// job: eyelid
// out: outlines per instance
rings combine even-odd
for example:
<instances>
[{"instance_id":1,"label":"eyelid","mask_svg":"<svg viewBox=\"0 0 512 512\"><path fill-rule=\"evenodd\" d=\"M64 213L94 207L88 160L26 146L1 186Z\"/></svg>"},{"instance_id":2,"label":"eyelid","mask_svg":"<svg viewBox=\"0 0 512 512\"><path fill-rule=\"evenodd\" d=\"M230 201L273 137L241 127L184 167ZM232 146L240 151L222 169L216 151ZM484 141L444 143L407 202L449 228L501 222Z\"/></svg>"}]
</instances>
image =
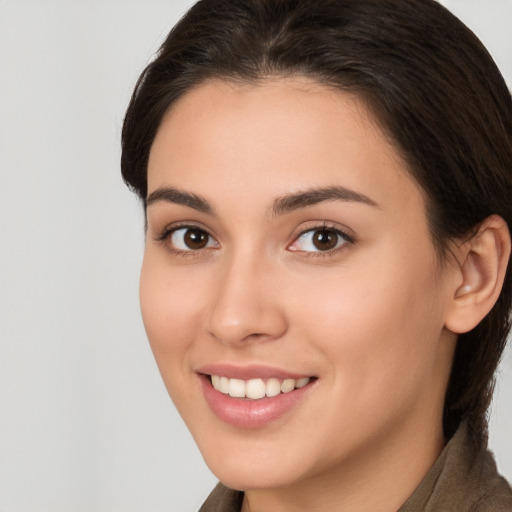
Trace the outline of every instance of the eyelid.
<instances>
[{"instance_id":1,"label":"eyelid","mask_svg":"<svg viewBox=\"0 0 512 512\"><path fill-rule=\"evenodd\" d=\"M349 244L354 244L356 241L355 236L349 233L350 230L333 223L324 220L322 223L316 223L301 229L294 237L292 242L286 248L292 252L303 253L304 255L313 257L333 255ZM333 248L323 251L319 249L310 251L298 249L291 249L292 245L296 244L299 239L305 234L314 232L316 231L330 231L336 234L344 240L341 244Z\"/></svg>"},{"instance_id":2,"label":"eyelid","mask_svg":"<svg viewBox=\"0 0 512 512\"><path fill-rule=\"evenodd\" d=\"M292 242L286 246L287 250L313 257L333 255L342 249L347 245L356 243L356 239L350 229L333 222L327 221L311 222L301 226L297 233L293 237ZM154 240L162 243L166 245L167 249L176 254L186 256L191 256L202 252L206 249L211 249L218 248L220 245L216 236L207 228L201 223L193 221L178 221L167 225L161 230L154 235ZM300 238L307 233L322 230L335 232L344 241L338 246L331 249L311 251L299 249L291 249L291 246L297 242ZM168 242L173 233L181 229L196 229L205 232L215 244L215 246L208 246L198 249L189 249L185 250L174 247Z\"/></svg>"},{"instance_id":3,"label":"eyelid","mask_svg":"<svg viewBox=\"0 0 512 512\"><path fill-rule=\"evenodd\" d=\"M208 249L217 248L219 245L217 238L211 233L209 229L205 228L202 224L191 221L180 221L167 225L160 231L155 234L154 239L155 241L163 243L171 253L181 256L194 256ZM196 249L181 249L174 246L169 242L173 234L180 230L186 230L188 229L202 231L206 233L209 238L214 241L215 246L208 245L202 248Z\"/></svg>"},{"instance_id":4,"label":"eyelid","mask_svg":"<svg viewBox=\"0 0 512 512\"><path fill-rule=\"evenodd\" d=\"M168 238L169 235L176 231L180 229L184 229L188 228L192 229L196 229L204 231L214 238L211 234L209 229L205 228L202 224L191 221L178 221L166 225L162 229L156 230L154 237L155 241L162 241Z\"/></svg>"}]
</instances>

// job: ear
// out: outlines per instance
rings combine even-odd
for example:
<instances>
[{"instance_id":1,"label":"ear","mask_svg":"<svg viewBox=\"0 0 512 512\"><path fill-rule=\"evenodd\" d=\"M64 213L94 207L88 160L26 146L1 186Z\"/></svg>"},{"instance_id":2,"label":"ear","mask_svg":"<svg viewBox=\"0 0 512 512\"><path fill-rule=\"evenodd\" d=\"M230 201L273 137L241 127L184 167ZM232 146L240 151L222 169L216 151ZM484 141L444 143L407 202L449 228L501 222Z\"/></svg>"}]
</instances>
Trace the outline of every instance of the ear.
<instances>
[{"instance_id":1,"label":"ear","mask_svg":"<svg viewBox=\"0 0 512 512\"><path fill-rule=\"evenodd\" d=\"M476 234L466 241L456 247L454 251L456 258L456 277L452 290L445 321L445 327L451 331L459 334L467 332L474 328L491 310L500 294L505 276L511 250L511 237L506 223L500 216L494 215L485 219L480 225Z\"/></svg>"}]
</instances>

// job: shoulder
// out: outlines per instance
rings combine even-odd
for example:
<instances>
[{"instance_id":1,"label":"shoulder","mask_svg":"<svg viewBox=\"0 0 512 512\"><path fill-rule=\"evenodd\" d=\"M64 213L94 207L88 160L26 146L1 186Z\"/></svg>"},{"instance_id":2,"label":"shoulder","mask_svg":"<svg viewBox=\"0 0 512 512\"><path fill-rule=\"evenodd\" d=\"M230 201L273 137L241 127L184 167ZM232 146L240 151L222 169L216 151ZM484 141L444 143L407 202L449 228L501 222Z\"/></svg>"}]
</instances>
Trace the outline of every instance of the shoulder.
<instances>
[{"instance_id":1,"label":"shoulder","mask_svg":"<svg viewBox=\"0 0 512 512\"><path fill-rule=\"evenodd\" d=\"M400 510L400 512L512 512L512 489L505 479L499 474L492 454L484 446L479 449L473 449L464 424L460 429L450 441L436 463L426 476L418 488Z\"/></svg>"},{"instance_id":2,"label":"shoulder","mask_svg":"<svg viewBox=\"0 0 512 512\"><path fill-rule=\"evenodd\" d=\"M494 460L491 454L487 452L483 469L480 475L480 479L477 486L473 503L469 509L469 512L512 512L512 489L506 480L498 474Z\"/></svg>"},{"instance_id":3,"label":"shoulder","mask_svg":"<svg viewBox=\"0 0 512 512\"><path fill-rule=\"evenodd\" d=\"M480 452L476 454L470 467L468 473L468 480L471 484L471 491L474 497L472 505L468 510L471 512L512 512L512 489L509 484L498 472L493 454L488 450L483 448Z\"/></svg>"}]
</instances>

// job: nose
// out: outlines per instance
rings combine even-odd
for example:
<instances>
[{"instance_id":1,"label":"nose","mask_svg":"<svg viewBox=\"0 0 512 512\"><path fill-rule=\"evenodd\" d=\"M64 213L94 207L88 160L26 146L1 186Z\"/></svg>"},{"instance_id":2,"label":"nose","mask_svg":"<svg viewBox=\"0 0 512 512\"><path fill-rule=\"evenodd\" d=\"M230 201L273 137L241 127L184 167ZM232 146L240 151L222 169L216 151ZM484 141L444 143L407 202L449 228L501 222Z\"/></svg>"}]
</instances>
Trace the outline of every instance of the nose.
<instances>
[{"instance_id":1,"label":"nose","mask_svg":"<svg viewBox=\"0 0 512 512\"><path fill-rule=\"evenodd\" d=\"M260 261L251 262L248 258L233 258L221 271L217 277L215 293L211 304L208 327L210 335L224 344L237 347L245 346L249 342L261 342L279 339L288 329L287 319L279 299L279 285L274 272Z\"/></svg>"}]
</instances>

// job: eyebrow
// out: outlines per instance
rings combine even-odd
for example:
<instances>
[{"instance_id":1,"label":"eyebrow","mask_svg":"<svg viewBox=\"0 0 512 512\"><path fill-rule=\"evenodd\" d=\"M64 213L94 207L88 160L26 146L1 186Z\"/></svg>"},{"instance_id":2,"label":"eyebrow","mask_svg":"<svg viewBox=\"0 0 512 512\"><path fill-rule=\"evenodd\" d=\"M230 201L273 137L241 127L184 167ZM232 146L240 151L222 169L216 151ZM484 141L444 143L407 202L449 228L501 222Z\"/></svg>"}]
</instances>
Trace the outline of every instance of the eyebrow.
<instances>
[{"instance_id":1,"label":"eyebrow","mask_svg":"<svg viewBox=\"0 0 512 512\"><path fill-rule=\"evenodd\" d=\"M298 209L303 208L327 201L335 201L339 200L349 202L356 202L379 208L379 206L376 202L367 196L350 189L340 186L331 186L322 188L315 188L300 192L285 195L280 197L275 200L272 211L274 215L281 215Z\"/></svg>"},{"instance_id":2,"label":"eyebrow","mask_svg":"<svg viewBox=\"0 0 512 512\"><path fill-rule=\"evenodd\" d=\"M214 210L210 203L205 199L195 194L179 190L172 187L166 187L162 188L159 188L148 195L146 202L146 206L149 206L155 203L163 201L164 202L168 202L189 207L206 214L212 215L214 214Z\"/></svg>"},{"instance_id":3,"label":"eyebrow","mask_svg":"<svg viewBox=\"0 0 512 512\"><path fill-rule=\"evenodd\" d=\"M327 201L337 201L356 202L375 207L380 207L377 203L367 196L350 189L340 186L329 186L331 187L316 188L294 193L283 195L275 200L272 209L273 216L278 216L303 208ZM149 194L146 203L147 206L163 201L186 206L209 215L214 215L214 209L210 203L203 197L171 187L165 187L157 189Z\"/></svg>"}]
</instances>

